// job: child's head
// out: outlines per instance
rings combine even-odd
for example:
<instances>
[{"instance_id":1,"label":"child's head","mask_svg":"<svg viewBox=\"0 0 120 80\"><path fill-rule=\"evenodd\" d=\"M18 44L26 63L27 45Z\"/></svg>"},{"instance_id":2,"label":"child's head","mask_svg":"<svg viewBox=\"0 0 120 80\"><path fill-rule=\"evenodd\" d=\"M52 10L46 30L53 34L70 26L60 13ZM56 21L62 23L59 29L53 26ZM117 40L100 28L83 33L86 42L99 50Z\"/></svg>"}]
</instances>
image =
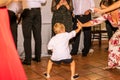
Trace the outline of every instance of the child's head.
<instances>
[{"instance_id":1,"label":"child's head","mask_svg":"<svg viewBox=\"0 0 120 80\"><path fill-rule=\"evenodd\" d=\"M64 24L60 23L56 23L53 28L55 34L61 33L65 32L65 28Z\"/></svg>"}]
</instances>

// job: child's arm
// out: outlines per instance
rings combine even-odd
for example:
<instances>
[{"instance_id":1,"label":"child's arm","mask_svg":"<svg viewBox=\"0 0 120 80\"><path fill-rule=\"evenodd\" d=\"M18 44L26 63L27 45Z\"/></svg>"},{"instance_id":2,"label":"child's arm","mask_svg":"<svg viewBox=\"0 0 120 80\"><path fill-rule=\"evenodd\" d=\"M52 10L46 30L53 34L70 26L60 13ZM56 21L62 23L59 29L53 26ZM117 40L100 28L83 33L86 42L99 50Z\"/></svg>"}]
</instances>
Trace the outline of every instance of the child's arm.
<instances>
[{"instance_id":1,"label":"child's arm","mask_svg":"<svg viewBox=\"0 0 120 80\"><path fill-rule=\"evenodd\" d=\"M82 23L79 21L78 20L79 24L81 24L82 27L89 27L94 25L89 21L85 23Z\"/></svg>"},{"instance_id":2,"label":"child's arm","mask_svg":"<svg viewBox=\"0 0 120 80\"><path fill-rule=\"evenodd\" d=\"M77 33L81 30L82 26L82 24L78 19L77 22L78 20L77 25L77 29L74 31Z\"/></svg>"}]
</instances>

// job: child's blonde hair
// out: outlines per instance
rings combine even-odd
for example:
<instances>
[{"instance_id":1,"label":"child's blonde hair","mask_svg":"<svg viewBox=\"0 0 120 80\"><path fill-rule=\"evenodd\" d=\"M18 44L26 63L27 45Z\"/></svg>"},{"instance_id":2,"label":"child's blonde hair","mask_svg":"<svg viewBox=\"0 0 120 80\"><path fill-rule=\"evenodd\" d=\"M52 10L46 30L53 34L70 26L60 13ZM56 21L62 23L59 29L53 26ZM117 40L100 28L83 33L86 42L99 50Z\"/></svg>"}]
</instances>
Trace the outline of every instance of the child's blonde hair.
<instances>
[{"instance_id":1,"label":"child's blonde hair","mask_svg":"<svg viewBox=\"0 0 120 80\"><path fill-rule=\"evenodd\" d=\"M55 34L57 34L61 32L63 30L65 30L65 28L64 24L60 23L56 23L53 28Z\"/></svg>"}]
</instances>

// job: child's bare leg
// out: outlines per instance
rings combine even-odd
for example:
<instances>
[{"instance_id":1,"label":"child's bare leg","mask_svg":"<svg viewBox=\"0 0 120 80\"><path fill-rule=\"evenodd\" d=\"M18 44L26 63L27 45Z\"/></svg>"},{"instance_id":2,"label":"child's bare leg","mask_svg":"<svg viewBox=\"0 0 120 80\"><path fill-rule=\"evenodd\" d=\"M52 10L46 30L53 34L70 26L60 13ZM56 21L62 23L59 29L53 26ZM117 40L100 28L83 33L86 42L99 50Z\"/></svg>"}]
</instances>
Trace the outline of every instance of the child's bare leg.
<instances>
[{"instance_id":1,"label":"child's bare leg","mask_svg":"<svg viewBox=\"0 0 120 80\"><path fill-rule=\"evenodd\" d=\"M44 75L47 79L50 78L50 70L51 72L53 62L50 60L48 62L47 68L47 72L44 73Z\"/></svg>"},{"instance_id":2,"label":"child's bare leg","mask_svg":"<svg viewBox=\"0 0 120 80\"><path fill-rule=\"evenodd\" d=\"M73 60L70 65L71 69L71 76L72 78L75 74L75 61Z\"/></svg>"},{"instance_id":3,"label":"child's bare leg","mask_svg":"<svg viewBox=\"0 0 120 80\"><path fill-rule=\"evenodd\" d=\"M71 67L71 80L76 80L79 76L79 74L75 74L75 62L74 59L70 65Z\"/></svg>"},{"instance_id":4,"label":"child's bare leg","mask_svg":"<svg viewBox=\"0 0 120 80\"><path fill-rule=\"evenodd\" d=\"M50 74L50 70L51 72L53 62L50 60L49 61L47 67L47 74Z\"/></svg>"}]
</instances>

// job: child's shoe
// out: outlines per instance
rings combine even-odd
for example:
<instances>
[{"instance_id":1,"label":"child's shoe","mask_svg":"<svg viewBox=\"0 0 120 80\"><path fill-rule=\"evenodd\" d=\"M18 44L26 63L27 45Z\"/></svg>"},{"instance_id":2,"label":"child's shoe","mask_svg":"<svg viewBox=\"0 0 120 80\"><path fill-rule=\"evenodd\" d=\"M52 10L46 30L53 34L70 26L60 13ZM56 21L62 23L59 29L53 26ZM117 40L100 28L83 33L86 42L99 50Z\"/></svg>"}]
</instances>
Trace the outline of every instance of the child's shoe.
<instances>
[{"instance_id":1,"label":"child's shoe","mask_svg":"<svg viewBox=\"0 0 120 80\"><path fill-rule=\"evenodd\" d=\"M44 75L44 77L48 79L49 77L50 79L50 75L45 72L43 75Z\"/></svg>"},{"instance_id":2,"label":"child's shoe","mask_svg":"<svg viewBox=\"0 0 120 80\"><path fill-rule=\"evenodd\" d=\"M71 80L75 80L79 78L79 74L75 74L72 78L71 76Z\"/></svg>"}]
</instances>

